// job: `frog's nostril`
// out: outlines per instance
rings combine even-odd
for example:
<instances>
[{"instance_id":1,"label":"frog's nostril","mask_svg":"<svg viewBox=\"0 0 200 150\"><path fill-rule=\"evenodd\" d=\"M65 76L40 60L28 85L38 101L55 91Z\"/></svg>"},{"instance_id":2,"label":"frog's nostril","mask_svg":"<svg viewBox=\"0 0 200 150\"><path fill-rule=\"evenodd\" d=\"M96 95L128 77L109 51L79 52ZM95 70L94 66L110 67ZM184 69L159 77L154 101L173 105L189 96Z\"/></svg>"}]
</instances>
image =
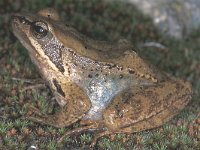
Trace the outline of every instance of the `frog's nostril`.
<instances>
[{"instance_id":1,"label":"frog's nostril","mask_svg":"<svg viewBox=\"0 0 200 150\"><path fill-rule=\"evenodd\" d=\"M12 15L11 18L12 21L15 22L19 21L18 17L14 15Z\"/></svg>"},{"instance_id":2,"label":"frog's nostril","mask_svg":"<svg viewBox=\"0 0 200 150\"><path fill-rule=\"evenodd\" d=\"M26 22L26 18L24 16L20 16L20 15L15 14L11 16L12 21L16 23L19 22L23 24L27 23Z\"/></svg>"},{"instance_id":3,"label":"frog's nostril","mask_svg":"<svg viewBox=\"0 0 200 150\"><path fill-rule=\"evenodd\" d=\"M21 23L25 24L26 23L25 18L26 17L21 17L20 22L21 20Z\"/></svg>"}]
</instances>

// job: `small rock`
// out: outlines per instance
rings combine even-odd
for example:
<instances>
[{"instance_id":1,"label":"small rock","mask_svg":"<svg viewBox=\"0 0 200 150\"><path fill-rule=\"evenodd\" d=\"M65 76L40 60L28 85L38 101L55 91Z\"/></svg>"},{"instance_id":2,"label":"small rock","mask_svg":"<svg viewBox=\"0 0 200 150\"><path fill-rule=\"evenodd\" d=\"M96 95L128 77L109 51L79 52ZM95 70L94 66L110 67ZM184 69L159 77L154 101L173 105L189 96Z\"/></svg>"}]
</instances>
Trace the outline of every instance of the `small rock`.
<instances>
[{"instance_id":1,"label":"small rock","mask_svg":"<svg viewBox=\"0 0 200 150\"><path fill-rule=\"evenodd\" d=\"M154 23L160 30L162 32L175 38L180 39L181 39L186 36L192 31L196 29L200 26L200 1L198 0L127 0L122 2L129 2L133 4L144 14L152 18L152 19ZM112 1L114 0L109 0Z\"/></svg>"}]
</instances>

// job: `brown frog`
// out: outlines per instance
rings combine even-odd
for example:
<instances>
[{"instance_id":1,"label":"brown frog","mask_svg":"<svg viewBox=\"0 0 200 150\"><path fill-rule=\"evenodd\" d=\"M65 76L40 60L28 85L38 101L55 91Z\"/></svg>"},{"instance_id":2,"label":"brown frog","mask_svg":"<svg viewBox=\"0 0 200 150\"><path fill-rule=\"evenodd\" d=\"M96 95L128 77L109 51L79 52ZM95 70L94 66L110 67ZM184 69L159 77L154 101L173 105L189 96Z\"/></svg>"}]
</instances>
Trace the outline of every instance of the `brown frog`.
<instances>
[{"instance_id":1,"label":"brown frog","mask_svg":"<svg viewBox=\"0 0 200 150\"><path fill-rule=\"evenodd\" d=\"M165 73L158 71L139 57L137 53L133 51L133 46L127 40L120 40L114 43L93 40L83 35L73 28L61 22L57 13L53 9L49 9L40 10L38 14L26 13L21 13L13 15L12 23L13 31L16 36L27 49L32 60L37 67L41 75L51 89L56 99L60 106L60 110L55 115L43 115L39 114L34 117L29 117L28 119L44 124L51 125L55 127L66 127L78 121L81 123L81 127L66 133L66 135L89 130L99 130L99 134L96 136L95 140L99 137L107 134L124 133L131 133L153 128L157 127L168 121L182 110L191 99L192 91L189 83L169 76Z\"/></svg>"}]
</instances>

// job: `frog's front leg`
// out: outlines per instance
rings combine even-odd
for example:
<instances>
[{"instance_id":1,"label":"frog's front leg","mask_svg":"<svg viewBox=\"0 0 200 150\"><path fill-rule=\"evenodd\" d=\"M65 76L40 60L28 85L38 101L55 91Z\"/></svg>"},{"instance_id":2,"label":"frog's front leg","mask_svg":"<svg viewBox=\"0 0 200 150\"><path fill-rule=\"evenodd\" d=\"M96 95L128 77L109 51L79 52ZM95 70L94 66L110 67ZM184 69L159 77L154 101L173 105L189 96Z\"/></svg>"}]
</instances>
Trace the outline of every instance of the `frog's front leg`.
<instances>
[{"instance_id":1,"label":"frog's front leg","mask_svg":"<svg viewBox=\"0 0 200 150\"><path fill-rule=\"evenodd\" d=\"M174 80L170 79L169 81L163 81L155 85L147 87L140 91L136 93L130 88L130 89L116 96L115 98L106 110L104 111L103 116L105 124L109 131L113 132L113 133L117 132L126 133L131 133L153 128L157 127L169 120L184 108L184 106L188 103L191 98L191 85L180 80Z\"/></svg>"},{"instance_id":2,"label":"frog's front leg","mask_svg":"<svg viewBox=\"0 0 200 150\"><path fill-rule=\"evenodd\" d=\"M47 115L36 112L37 115L36 116L28 117L26 118L28 119L38 123L50 125L58 128L63 127L69 126L70 125L83 117L89 109L91 105L91 104L88 97L78 86L74 84L70 84L70 86L67 86L64 88L61 89L67 94L63 95L59 94L59 93L54 91L56 96L56 100L57 100L61 107L60 108L55 114L51 115ZM67 92L63 90L67 88ZM64 104L64 106L60 105L62 104Z\"/></svg>"},{"instance_id":3,"label":"frog's front leg","mask_svg":"<svg viewBox=\"0 0 200 150\"><path fill-rule=\"evenodd\" d=\"M67 110L69 110L67 106L65 106L62 108L56 113L52 115L45 115L47 114L41 115L37 112L36 113L37 115L36 116L26 117L26 119L31 120L31 121L39 123L44 124L50 125L58 128L65 127L75 122L79 119L83 117L84 115L84 113L80 114L78 112L75 116L68 114L71 113Z\"/></svg>"},{"instance_id":4,"label":"frog's front leg","mask_svg":"<svg viewBox=\"0 0 200 150\"><path fill-rule=\"evenodd\" d=\"M98 130L102 131L101 130L103 131L104 129L104 125L102 121L98 120L81 120L80 123L80 127L78 128L76 128L65 133L58 141L59 143L63 141L66 136L70 136L76 134L78 134L85 131L100 131Z\"/></svg>"}]
</instances>

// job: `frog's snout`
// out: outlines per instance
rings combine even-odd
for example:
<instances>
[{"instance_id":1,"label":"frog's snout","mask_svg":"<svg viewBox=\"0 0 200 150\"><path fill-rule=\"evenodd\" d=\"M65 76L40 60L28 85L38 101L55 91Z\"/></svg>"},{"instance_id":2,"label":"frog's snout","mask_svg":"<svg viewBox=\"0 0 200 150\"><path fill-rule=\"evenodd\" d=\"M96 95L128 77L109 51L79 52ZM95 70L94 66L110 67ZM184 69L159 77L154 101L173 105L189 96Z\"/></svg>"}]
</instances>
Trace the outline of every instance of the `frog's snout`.
<instances>
[{"instance_id":1,"label":"frog's snout","mask_svg":"<svg viewBox=\"0 0 200 150\"><path fill-rule=\"evenodd\" d=\"M17 23L18 21L17 17L13 14L12 16L11 14L11 22L13 23Z\"/></svg>"},{"instance_id":2,"label":"frog's snout","mask_svg":"<svg viewBox=\"0 0 200 150\"><path fill-rule=\"evenodd\" d=\"M22 20L21 16L17 15L18 14L13 14L11 17L12 26L15 27L19 26L22 22Z\"/></svg>"},{"instance_id":3,"label":"frog's snout","mask_svg":"<svg viewBox=\"0 0 200 150\"><path fill-rule=\"evenodd\" d=\"M27 17L21 14L17 13L12 15L11 14L11 19L13 24L17 25L21 25L19 24L24 25L31 25L32 23Z\"/></svg>"}]
</instances>

